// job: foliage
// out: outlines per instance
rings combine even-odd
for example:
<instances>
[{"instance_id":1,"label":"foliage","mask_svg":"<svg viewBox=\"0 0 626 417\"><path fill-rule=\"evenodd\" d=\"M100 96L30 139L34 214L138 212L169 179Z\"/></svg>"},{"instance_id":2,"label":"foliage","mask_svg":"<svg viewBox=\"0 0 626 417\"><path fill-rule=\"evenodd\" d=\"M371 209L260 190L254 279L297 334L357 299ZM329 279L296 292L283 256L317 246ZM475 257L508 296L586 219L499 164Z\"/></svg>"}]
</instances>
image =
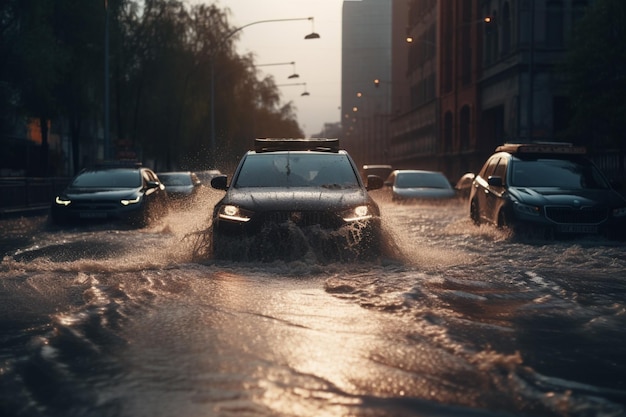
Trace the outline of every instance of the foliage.
<instances>
[{"instance_id":1,"label":"foliage","mask_svg":"<svg viewBox=\"0 0 626 417\"><path fill-rule=\"evenodd\" d=\"M564 66L569 82L573 113L571 128L572 134L586 139L587 145L623 149L625 145L623 125L623 118L626 113L626 102L622 93L626 90L626 4L623 0L597 0L575 27L571 45Z\"/></svg>"},{"instance_id":2,"label":"foliage","mask_svg":"<svg viewBox=\"0 0 626 417\"><path fill-rule=\"evenodd\" d=\"M190 6L180 0L5 0L0 6L0 59L9 64L0 66L0 109L3 115L20 115L51 121L53 129L70 134L73 152L73 166L78 170L85 161L93 162L102 154L94 144L102 140L104 104L105 3L109 12L109 51L111 135L114 144L123 143L137 151L139 157L152 162L155 169L205 169L222 159L230 161L248 148L254 137L267 135L302 136L292 103L281 104L277 88L272 78L257 80L253 56L240 56L236 53L237 29L230 26L227 13L215 4ZM5 116L0 123L0 133L7 134L14 129Z\"/></svg>"}]
</instances>

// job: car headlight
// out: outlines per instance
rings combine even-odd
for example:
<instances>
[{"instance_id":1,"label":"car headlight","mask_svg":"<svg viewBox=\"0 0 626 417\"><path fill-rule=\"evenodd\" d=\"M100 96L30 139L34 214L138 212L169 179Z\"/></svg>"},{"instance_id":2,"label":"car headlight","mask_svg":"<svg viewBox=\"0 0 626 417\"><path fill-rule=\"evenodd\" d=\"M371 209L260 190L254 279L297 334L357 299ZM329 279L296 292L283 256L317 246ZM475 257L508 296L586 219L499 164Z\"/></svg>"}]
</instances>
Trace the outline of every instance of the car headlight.
<instances>
[{"instance_id":1,"label":"car headlight","mask_svg":"<svg viewBox=\"0 0 626 417\"><path fill-rule=\"evenodd\" d=\"M225 205L220 208L218 214L219 218L237 222L247 222L251 220L251 212L245 210L233 205Z\"/></svg>"},{"instance_id":2,"label":"car headlight","mask_svg":"<svg viewBox=\"0 0 626 417\"><path fill-rule=\"evenodd\" d=\"M121 204L125 206L138 203L141 201L141 195L138 195L136 198L132 199L125 199L121 200Z\"/></svg>"},{"instance_id":3,"label":"car headlight","mask_svg":"<svg viewBox=\"0 0 626 417\"><path fill-rule=\"evenodd\" d=\"M626 207L620 207L612 210L612 213L613 217L621 217L626 216Z\"/></svg>"},{"instance_id":4,"label":"car headlight","mask_svg":"<svg viewBox=\"0 0 626 417\"><path fill-rule=\"evenodd\" d=\"M539 216L541 213L541 209L540 207L531 205L523 204L515 200L513 206L515 211L521 214L531 215L535 216Z\"/></svg>"},{"instance_id":5,"label":"car headlight","mask_svg":"<svg viewBox=\"0 0 626 417\"><path fill-rule=\"evenodd\" d=\"M71 202L71 200L64 197L58 196L55 198L55 202L57 205L68 206Z\"/></svg>"},{"instance_id":6,"label":"car headlight","mask_svg":"<svg viewBox=\"0 0 626 417\"><path fill-rule=\"evenodd\" d=\"M343 220L347 222L361 221L369 219L373 217L373 215L368 206L362 205L363 206L358 206L344 212L342 216Z\"/></svg>"}]
</instances>

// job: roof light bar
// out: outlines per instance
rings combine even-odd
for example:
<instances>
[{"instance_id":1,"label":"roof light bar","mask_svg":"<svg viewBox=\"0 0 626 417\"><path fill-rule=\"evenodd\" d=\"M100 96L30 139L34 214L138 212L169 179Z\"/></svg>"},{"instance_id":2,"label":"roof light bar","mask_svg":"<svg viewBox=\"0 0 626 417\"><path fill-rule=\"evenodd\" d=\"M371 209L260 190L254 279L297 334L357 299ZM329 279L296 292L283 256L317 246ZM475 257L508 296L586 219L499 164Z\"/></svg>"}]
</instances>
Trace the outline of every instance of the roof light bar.
<instances>
[{"instance_id":1,"label":"roof light bar","mask_svg":"<svg viewBox=\"0 0 626 417\"><path fill-rule=\"evenodd\" d=\"M339 139L335 138L257 138L255 141L255 146L254 150L257 152L282 151L289 151L293 150L306 151L314 151L339 152Z\"/></svg>"},{"instance_id":2,"label":"roof light bar","mask_svg":"<svg viewBox=\"0 0 626 417\"><path fill-rule=\"evenodd\" d=\"M496 152L523 153L550 154L580 154L578 155L586 154L586 148L582 146L572 146L572 144L566 143L547 143L525 144L519 144L507 143L496 148Z\"/></svg>"}]
</instances>

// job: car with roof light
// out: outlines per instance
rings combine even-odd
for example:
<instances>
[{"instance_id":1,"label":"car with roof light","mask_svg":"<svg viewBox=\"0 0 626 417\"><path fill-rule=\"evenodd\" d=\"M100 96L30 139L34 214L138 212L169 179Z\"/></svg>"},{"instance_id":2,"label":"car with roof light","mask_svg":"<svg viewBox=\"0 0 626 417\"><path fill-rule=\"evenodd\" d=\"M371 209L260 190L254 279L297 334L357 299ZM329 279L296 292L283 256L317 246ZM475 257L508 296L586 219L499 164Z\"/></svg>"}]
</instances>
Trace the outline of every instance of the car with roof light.
<instances>
[{"instance_id":1,"label":"car with roof light","mask_svg":"<svg viewBox=\"0 0 626 417\"><path fill-rule=\"evenodd\" d=\"M95 167L83 170L73 178L69 184L51 203L50 216L53 223L60 224L65 224L72 221L92 221L121 220L133 226L143 227L165 216L168 212L167 194L163 185L156 174L150 169L139 164L132 164L115 162L102 164Z\"/></svg>"},{"instance_id":2,"label":"car with roof light","mask_svg":"<svg viewBox=\"0 0 626 417\"><path fill-rule=\"evenodd\" d=\"M393 171L394 169L392 165L386 164L366 164L362 166L362 177L365 181L369 175L375 175L380 177L385 181Z\"/></svg>"},{"instance_id":3,"label":"car with roof light","mask_svg":"<svg viewBox=\"0 0 626 417\"><path fill-rule=\"evenodd\" d=\"M353 160L345 150L339 148L339 139L295 139L263 138L255 140L255 147L242 157L229 183L226 175L217 176L210 181L213 188L226 191L224 197L215 205L212 218L212 242L213 252L216 257L230 257L237 256L265 260L286 256L294 258L305 256L310 247L318 258L332 257L340 252L345 258L375 256L379 248L380 230L380 208L367 191L383 187L382 177L370 175L365 185ZM249 243L245 255L237 244L245 240Z\"/></svg>"},{"instance_id":4,"label":"car with roof light","mask_svg":"<svg viewBox=\"0 0 626 417\"><path fill-rule=\"evenodd\" d=\"M543 142L539 143L508 143L498 147L493 155L489 157L473 181L470 196L470 216L475 224L488 223L501 227L508 227L515 232L540 231L546 236L603 235L613 238L623 237L626 221L626 200L611 185L603 174L586 155L586 148L566 143Z\"/></svg>"},{"instance_id":5,"label":"car with roof light","mask_svg":"<svg viewBox=\"0 0 626 417\"><path fill-rule=\"evenodd\" d=\"M435 171L421 170L402 169L393 171L386 180L385 184L391 195L391 200L397 202L420 201L438 201L449 200L455 198L457 194L449 181L443 173Z\"/></svg>"},{"instance_id":6,"label":"car with roof light","mask_svg":"<svg viewBox=\"0 0 626 417\"><path fill-rule=\"evenodd\" d=\"M201 182L203 185L210 186L210 183L211 179L218 175L222 174L220 170L216 169L210 169L208 170L196 171L194 172L197 177Z\"/></svg>"}]
</instances>

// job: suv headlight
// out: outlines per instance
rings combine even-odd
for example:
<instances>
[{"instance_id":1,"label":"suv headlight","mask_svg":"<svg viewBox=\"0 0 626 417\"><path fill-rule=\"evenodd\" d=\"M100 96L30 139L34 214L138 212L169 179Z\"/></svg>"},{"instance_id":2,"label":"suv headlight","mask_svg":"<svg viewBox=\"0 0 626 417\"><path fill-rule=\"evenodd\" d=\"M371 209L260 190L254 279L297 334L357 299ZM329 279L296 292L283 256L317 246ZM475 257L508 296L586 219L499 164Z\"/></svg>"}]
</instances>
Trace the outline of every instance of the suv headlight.
<instances>
[{"instance_id":1,"label":"suv headlight","mask_svg":"<svg viewBox=\"0 0 626 417\"><path fill-rule=\"evenodd\" d=\"M520 213L521 214L531 215L534 216L539 216L541 213L541 208L537 206L529 205L521 203L517 201L513 201L513 206L515 211Z\"/></svg>"},{"instance_id":2,"label":"suv headlight","mask_svg":"<svg viewBox=\"0 0 626 417\"><path fill-rule=\"evenodd\" d=\"M133 204L139 203L141 200L141 195L138 195L136 198L132 199L124 199L120 201L122 205L127 206Z\"/></svg>"},{"instance_id":3,"label":"suv headlight","mask_svg":"<svg viewBox=\"0 0 626 417\"><path fill-rule=\"evenodd\" d=\"M239 222L247 222L251 220L252 214L250 211L240 208L234 205L223 205L219 210L218 214L219 218L232 221Z\"/></svg>"},{"instance_id":4,"label":"suv headlight","mask_svg":"<svg viewBox=\"0 0 626 417\"><path fill-rule=\"evenodd\" d=\"M55 199L55 203L58 205L67 206L71 203L71 200L67 198L59 196L58 195Z\"/></svg>"},{"instance_id":5,"label":"suv headlight","mask_svg":"<svg viewBox=\"0 0 626 417\"><path fill-rule=\"evenodd\" d=\"M368 206L362 205L363 206L358 206L351 209L347 210L342 213L342 219L346 222L351 222L367 220L373 217L372 213Z\"/></svg>"}]
</instances>

